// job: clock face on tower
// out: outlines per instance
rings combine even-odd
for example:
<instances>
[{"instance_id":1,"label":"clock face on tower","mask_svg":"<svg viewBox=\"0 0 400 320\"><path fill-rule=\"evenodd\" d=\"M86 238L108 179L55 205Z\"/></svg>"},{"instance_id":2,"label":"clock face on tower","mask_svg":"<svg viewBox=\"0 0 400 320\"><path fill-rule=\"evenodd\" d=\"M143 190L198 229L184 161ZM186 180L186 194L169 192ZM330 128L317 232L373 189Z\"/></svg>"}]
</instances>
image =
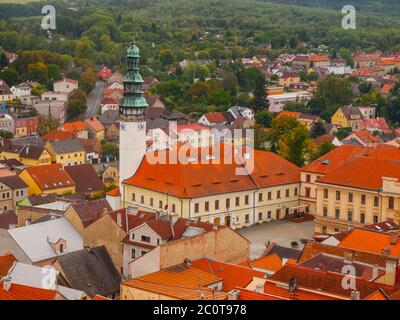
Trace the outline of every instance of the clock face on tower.
<instances>
[{"instance_id":1,"label":"clock face on tower","mask_svg":"<svg viewBox=\"0 0 400 320\"><path fill-rule=\"evenodd\" d=\"M143 130L145 126L144 122L143 121L138 123L138 128L139 130Z\"/></svg>"}]
</instances>

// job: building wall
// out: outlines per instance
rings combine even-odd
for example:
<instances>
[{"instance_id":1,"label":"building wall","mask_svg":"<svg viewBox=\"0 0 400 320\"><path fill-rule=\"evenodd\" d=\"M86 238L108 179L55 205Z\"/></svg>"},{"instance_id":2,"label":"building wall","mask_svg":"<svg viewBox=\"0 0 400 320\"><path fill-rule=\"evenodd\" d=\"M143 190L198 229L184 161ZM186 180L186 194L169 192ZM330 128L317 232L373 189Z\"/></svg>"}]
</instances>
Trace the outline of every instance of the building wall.
<instances>
[{"instance_id":1,"label":"building wall","mask_svg":"<svg viewBox=\"0 0 400 320\"><path fill-rule=\"evenodd\" d=\"M153 211L163 211L168 204L168 214L176 214L181 217L191 219L198 218L202 221L218 224L226 224L230 221L230 226L235 229L246 226L275 219L283 219L287 208L298 206L300 198L300 183L277 186L267 188L207 196L193 199L181 198L174 197L169 195L129 185L124 185L125 192L125 196L122 200L122 204L125 208L130 205L144 210ZM219 201L219 209L216 209L216 201ZM289 196L286 198L286 190L289 189ZM229 209L225 206L229 198ZM196 204L198 204L199 211L196 213ZM236 198L240 200L236 206ZM248 198L248 204L246 204L246 195ZM208 201L208 210L206 210L206 204ZM267 198L270 192L271 198ZM278 193L280 193L280 197L278 199ZM135 194L134 200L132 194ZM259 197L262 193L262 199ZM142 204L142 195L144 201ZM295 190L297 187L297 195ZM153 203L151 206L151 198Z\"/></svg>"},{"instance_id":2,"label":"building wall","mask_svg":"<svg viewBox=\"0 0 400 320\"><path fill-rule=\"evenodd\" d=\"M65 211L64 216L73 226L79 233L82 237L84 233L84 227L81 220L73 206L69 206L67 210Z\"/></svg>"},{"instance_id":3,"label":"building wall","mask_svg":"<svg viewBox=\"0 0 400 320\"><path fill-rule=\"evenodd\" d=\"M1 158L4 159L16 159L22 163L26 166L35 166L46 165L51 164L51 157L47 150L44 150L42 154L39 158L40 159L31 159L22 157L21 158L19 154L10 152L2 151L1 154Z\"/></svg>"},{"instance_id":4,"label":"building wall","mask_svg":"<svg viewBox=\"0 0 400 320\"><path fill-rule=\"evenodd\" d=\"M122 265L122 245L121 241L125 238L126 232L114 222L114 220L107 214L106 214L95 222L89 225L83 232L83 236L84 246L105 246L112 259L112 260L118 271L121 271Z\"/></svg>"}]
</instances>

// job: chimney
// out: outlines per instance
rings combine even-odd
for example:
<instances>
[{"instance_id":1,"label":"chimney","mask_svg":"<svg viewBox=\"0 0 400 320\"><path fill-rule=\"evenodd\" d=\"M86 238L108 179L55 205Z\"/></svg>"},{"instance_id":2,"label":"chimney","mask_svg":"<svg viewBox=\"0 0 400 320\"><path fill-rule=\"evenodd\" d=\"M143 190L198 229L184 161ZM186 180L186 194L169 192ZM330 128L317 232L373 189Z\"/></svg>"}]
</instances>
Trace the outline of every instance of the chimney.
<instances>
[{"instance_id":1,"label":"chimney","mask_svg":"<svg viewBox=\"0 0 400 320\"><path fill-rule=\"evenodd\" d=\"M117 215L117 222L118 226L120 226L121 228L122 224L122 219L121 212L118 212Z\"/></svg>"},{"instance_id":2,"label":"chimney","mask_svg":"<svg viewBox=\"0 0 400 320\"><path fill-rule=\"evenodd\" d=\"M187 258L184 259L184 264L189 267L190 266L192 265L191 260Z\"/></svg>"},{"instance_id":3,"label":"chimney","mask_svg":"<svg viewBox=\"0 0 400 320\"><path fill-rule=\"evenodd\" d=\"M390 240L390 244L392 245L396 245L398 241L399 235L397 233L393 233L392 235L391 233Z\"/></svg>"},{"instance_id":4,"label":"chimney","mask_svg":"<svg viewBox=\"0 0 400 320\"><path fill-rule=\"evenodd\" d=\"M352 253L345 253L344 259L344 263L351 264L353 261L353 257Z\"/></svg>"},{"instance_id":5,"label":"chimney","mask_svg":"<svg viewBox=\"0 0 400 320\"><path fill-rule=\"evenodd\" d=\"M296 278L291 278L289 281L289 291L290 293L294 293L296 291L297 287L297 282Z\"/></svg>"},{"instance_id":6,"label":"chimney","mask_svg":"<svg viewBox=\"0 0 400 320\"><path fill-rule=\"evenodd\" d=\"M259 293L263 293L264 291L264 285L262 284L257 284L256 287L256 292Z\"/></svg>"},{"instance_id":7,"label":"chimney","mask_svg":"<svg viewBox=\"0 0 400 320\"><path fill-rule=\"evenodd\" d=\"M360 300L360 292L356 290L353 290L351 293L351 300Z\"/></svg>"},{"instance_id":8,"label":"chimney","mask_svg":"<svg viewBox=\"0 0 400 320\"><path fill-rule=\"evenodd\" d=\"M228 294L228 300L238 300L240 295L240 291L235 289L236 290L231 290Z\"/></svg>"},{"instance_id":9,"label":"chimney","mask_svg":"<svg viewBox=\"0 0 400 320\"><path fill-rule=\"evenodd\" d=\"M389 257L386 261L385 272L385 283L391 285L395 285L396 281L397 265L397 260L390 258Z\"/></svg>"},{"instance_id":10,"label":"chimney","mask_svg":"<svg viewBox=\"0 0 400 320\"><path fill-rule=\"evenodd\" d=\"M2 279L3 289L8 292L10 290L11 286L11 279L12 281L11 277L7 276L3 278Z\"/></svg>"},{"instance_id":11,"label":"chimney","mask_svg":"<svg viewBox=\"0 0 400 320\"><path fill-rule=\"evenodd\" d=\"M382 251L382 255L384 255L389 256L391 253L391 249L387 247L388 248L383 248Z\"/></svg>"}]
</instances>

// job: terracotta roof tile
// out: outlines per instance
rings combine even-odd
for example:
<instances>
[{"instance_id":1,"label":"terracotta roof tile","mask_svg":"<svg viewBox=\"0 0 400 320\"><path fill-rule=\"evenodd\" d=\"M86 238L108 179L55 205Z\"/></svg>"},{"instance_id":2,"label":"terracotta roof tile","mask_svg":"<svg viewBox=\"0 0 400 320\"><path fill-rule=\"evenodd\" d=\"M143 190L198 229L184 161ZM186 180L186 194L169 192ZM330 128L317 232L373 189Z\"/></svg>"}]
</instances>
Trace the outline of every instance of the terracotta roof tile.
<instances>
[{"instance_id":1,"label":"terracotta roof tile","mask_svg":"<svg viewBox=\"0 0 400 320\"><path fill-rule=\"evenodd\" d=\"M0 288L0 300L54 300L57 294L57 291L31 287L12 283L9 291L4 290L2 285Z\"/></svg>"},{"instance_id":2,"label":"terracotta roof tile","mask_svg":"<svg viewBox=\"0 0 400 320\"><path fill-rule=\"evenodd\" d=\"M249 262L249 263L253 269L261 269L270 271L274 271L274 272L278 270L283 266L282 261L279 256L275 253L272 254L256 260L250 261Z\"/></svg>"},{"instance_id":3,"label":"terracotta roof tile","mask_svg":"<svg viewBox=\"0 0 400 320\"><path fill-rule=\"evenodd\" d=\"M41 190L48 190L60 188L76 186L72 178L63 168L61 164L52 164L50 165L39 166L33 167L29 167L25 169L26 171L38 185Z\"/></svg>"},{"instance_id":4,"label":"terracotta roof tile","mask_svg":"<svg viewBox=\"0 0 400 320\"><path fill-rule=\"evenodd\" d=\"M74 133L69 131L65 131L53 130L42 136L42 139L45 141L61 141L70 140L74 137Z\"/></svg>"},{"instance_id":5,"label":"terracotta roof tile","mask_svg":"<svg viewBox=\"0 0 400 320\"><path fill-rule=\"evenodd\" d=\"M65 131L74 132L78 132L87 130L83 122L81 121L75 121L77 122L64 123L63 126L63 130Z\"/></svg>"},{"instance_id":6,"label":"terracotta roof tile","mask_svg":"<svg viewBox=\"0 0 400 320\"><path fill-rule=\"evenodd\" d=\"M97 132L100 131L105 130L105 129L101 122L95 117L91 117L91 118L85 120L85 124Z\"/></svg>"}]
</instances>

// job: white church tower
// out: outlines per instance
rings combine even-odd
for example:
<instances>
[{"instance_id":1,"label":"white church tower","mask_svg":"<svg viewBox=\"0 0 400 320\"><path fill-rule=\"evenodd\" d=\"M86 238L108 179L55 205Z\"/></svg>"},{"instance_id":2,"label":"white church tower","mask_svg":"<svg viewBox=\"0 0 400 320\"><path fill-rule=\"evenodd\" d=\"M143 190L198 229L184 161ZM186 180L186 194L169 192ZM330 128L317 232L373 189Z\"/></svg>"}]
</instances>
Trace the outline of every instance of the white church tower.
<instances>
[{"instance_id":1,"label":"white church tower","mask_svg":"<svg viewBox=\"0 0 400 320\"><path fill-rule=\"evenodd\" d=\"M120 119L120 139L119 154L120 162L119 166L120 176L120 184L121 200L124 201L124 191L121 183L135 174L146 152L146 132L145 111L148 105L144 97L142 88L143 80L140 74L139 60L140 58L140 51L133 38L132 44L127 48L127 73L124 79L124 94L119 106Z\"/></svg>"}]
</instances>

